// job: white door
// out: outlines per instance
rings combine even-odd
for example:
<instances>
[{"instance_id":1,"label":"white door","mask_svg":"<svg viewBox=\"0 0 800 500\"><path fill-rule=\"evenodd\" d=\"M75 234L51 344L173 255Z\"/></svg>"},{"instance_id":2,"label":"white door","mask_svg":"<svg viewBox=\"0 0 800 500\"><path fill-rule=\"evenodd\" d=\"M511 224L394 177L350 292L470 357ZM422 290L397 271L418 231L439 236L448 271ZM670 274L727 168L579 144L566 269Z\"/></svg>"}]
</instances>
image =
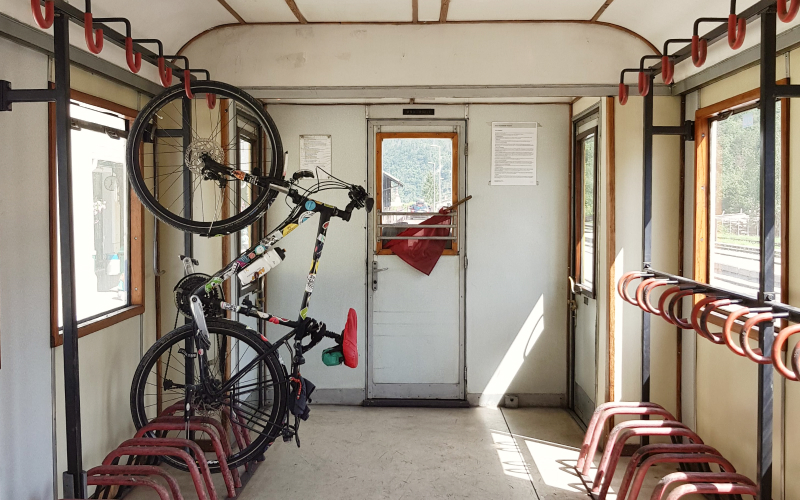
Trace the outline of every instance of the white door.
<instances>
[{"instance_id":1,"label":"white door","mask_svg":"<svg viewBox=\"0 0 800 500\"><path fill-rule=\"evenodd\" d=\"M370 230L371 264L368 269L369 320L368 325L368 399L465 399L464 336L464 204L459 206L447 216L438 215L439 210L456 204L464 192L464 121L412 122L384 120L369 122L370 138L370 185L376 200L376 207ZM421 222L439 229L416 232ZM440 255L433 268L428 267Z\"/></svg>"}]
</instances>

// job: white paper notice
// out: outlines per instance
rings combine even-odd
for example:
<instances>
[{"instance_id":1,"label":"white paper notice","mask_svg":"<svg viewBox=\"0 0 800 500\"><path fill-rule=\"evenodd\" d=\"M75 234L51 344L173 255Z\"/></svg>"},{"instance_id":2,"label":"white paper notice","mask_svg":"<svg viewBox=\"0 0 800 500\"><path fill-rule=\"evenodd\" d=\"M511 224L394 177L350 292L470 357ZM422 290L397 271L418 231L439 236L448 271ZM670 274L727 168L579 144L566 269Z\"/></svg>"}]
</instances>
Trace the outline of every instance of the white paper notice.
<instances>
[{"instance_id":1,"label":"white paper notice","mask_svg":"<svg viewBox=\"0 0 800 500\"><path fill-rule=\"evenodd\" d=\"M327 173L332 173L332 143L330 135L300 135L300 169L313 171L320 179L328 179Z\"/></svg>"},{"instance_id":2,"label":"white paper notice","mask_svg":"<svg viewBox=\"0 0 800 500\"><path fill-rule=\"evenodd\" d=\"M537 151L537 122L514 122L510 123L492 122L492 150L491 185L536 185Z\"/></svg>"}]
</instances>

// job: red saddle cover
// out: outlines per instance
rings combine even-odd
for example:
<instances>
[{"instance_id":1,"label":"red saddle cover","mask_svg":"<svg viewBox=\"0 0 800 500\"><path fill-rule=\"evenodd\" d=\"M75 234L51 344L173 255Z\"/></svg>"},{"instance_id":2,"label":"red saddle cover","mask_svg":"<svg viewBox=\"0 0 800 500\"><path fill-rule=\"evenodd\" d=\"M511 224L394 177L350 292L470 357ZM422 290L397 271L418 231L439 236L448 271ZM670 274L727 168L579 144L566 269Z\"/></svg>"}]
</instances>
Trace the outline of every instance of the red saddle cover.
<instances>
[{"instance_id":1,"label":"red saddle cover","mask_svg":"<svg viewBox=\"0 0 800 500\"><path fill-rule=\"evenodd\" d=\"M357 314L355 310L350 307L346 323L342 336L343 336L342 348L344 357L344 364L351 368L356 368L358 365L357 329Z\"/></svg>"}]
</instances>

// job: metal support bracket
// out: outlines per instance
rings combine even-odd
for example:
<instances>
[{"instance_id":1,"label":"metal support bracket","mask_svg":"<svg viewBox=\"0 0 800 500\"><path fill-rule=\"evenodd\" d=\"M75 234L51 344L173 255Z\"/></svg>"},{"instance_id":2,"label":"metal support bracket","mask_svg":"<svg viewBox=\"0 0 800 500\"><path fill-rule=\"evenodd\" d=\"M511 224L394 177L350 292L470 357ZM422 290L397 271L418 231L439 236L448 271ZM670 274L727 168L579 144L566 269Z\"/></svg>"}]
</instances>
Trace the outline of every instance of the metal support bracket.
<instances>
[{"instance_id":1,"label":"metal support bracket","mask_svg":"<svg viewBox=\"0 0 800 500\"><path fill-rule=\"evenodd\" d=\"M677 135L682 137L685 141L694 140L695 122L687 119L682 126L653 126L653 135Z\"/></svg>"},{"instance_id":2,"label":"metal support bracket","mask_svg":"<svg viewBox=\"0 0 800 500\"><path fill-rule=\"evenodd\" d=\"M0 111L12 111L12 104L16 102L55 102L56 96L55 89L22 89L16 90L12 89L10 81L0 80Z\"/></svg>"}]
</instances>

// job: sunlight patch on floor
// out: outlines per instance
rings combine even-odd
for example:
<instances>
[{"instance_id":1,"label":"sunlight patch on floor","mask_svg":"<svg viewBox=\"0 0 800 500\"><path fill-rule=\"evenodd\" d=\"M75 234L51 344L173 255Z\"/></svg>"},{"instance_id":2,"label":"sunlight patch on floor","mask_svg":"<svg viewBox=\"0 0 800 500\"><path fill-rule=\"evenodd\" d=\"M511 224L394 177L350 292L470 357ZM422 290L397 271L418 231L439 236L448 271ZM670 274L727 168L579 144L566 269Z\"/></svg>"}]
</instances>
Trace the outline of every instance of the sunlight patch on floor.
<instances>
[{"instance_id":1,"label":"sunlight patch on floor","mask_svg":"<svg viewBox=\"0 0 800 500\"><path fill-rule=\"evenodd\" d=\"M549 486L572 492L586 492L585 488L574 467L578 460L579 450L575 448L553 443L520 436L516 437L524 441L534 460L534 464L540 475L543 482Z\"/></svg>"},{"instance_id":2,"label":"sunlight patch on floor","mask_svg":"<svg viewBox=\"0 0 800 500\"><path fill-rule=\"evenodd\" d=\"M509 433L492 432L492 438L503 470L506 475L531 482L531 478L528 467L514 438Z\"/></svg>"}]
</instances>

